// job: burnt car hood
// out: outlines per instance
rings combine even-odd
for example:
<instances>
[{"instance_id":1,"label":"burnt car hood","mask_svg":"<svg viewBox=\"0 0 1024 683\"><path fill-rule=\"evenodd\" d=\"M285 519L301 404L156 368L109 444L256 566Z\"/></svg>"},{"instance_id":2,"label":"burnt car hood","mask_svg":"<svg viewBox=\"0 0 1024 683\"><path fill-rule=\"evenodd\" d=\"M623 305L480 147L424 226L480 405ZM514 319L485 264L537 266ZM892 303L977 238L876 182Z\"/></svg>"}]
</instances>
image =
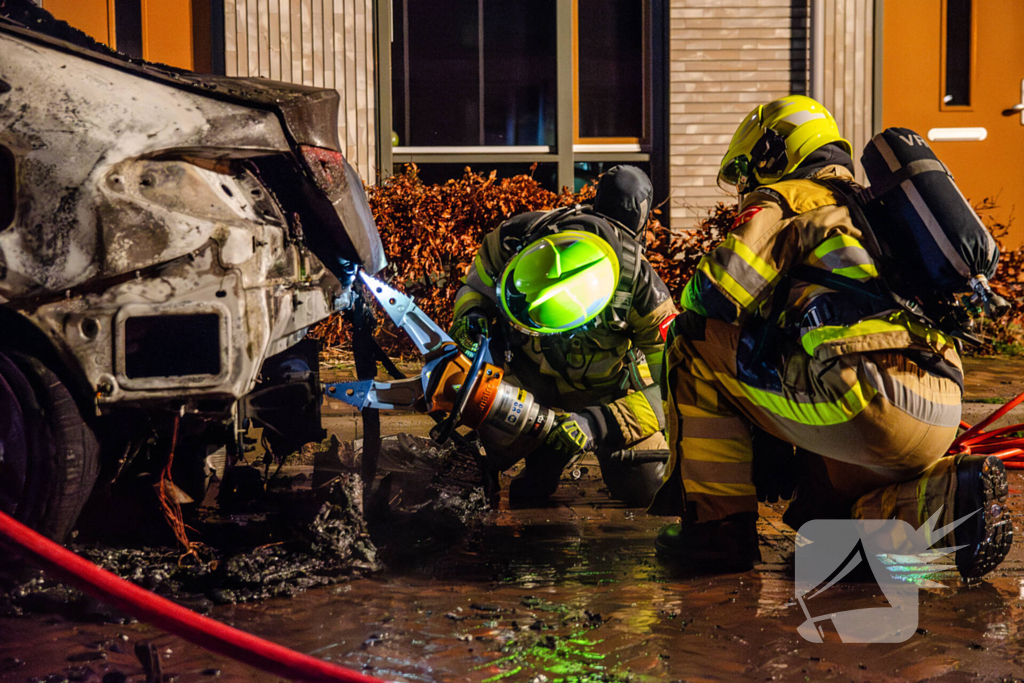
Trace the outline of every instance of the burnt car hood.
<instances>
[{"instance_id":1,"label":"burnt car hood","mask_svg":"<svg viewBox=\"0 0 1024 683\"><path fill-rule=\"evenodd\" d=\"M239 78L195 73L131 58L113 51L33 5L8 0L0 5L0 33L6 33L163 85L186 91L196 96L268 113L277 118L288 147L295 157L298 165L311 176L302 160L302 146L316 147L342 153L337 126L340 98L336 90L280 82L259 78ZM345 236L330 235L325 241L338 247L343 258L358 260L358 264L371 273L379 272L387 264L380 238L358 174L346 163L346 172L351 175L345 195L330 198L344 227ZM316 254L329 268L340 260L337 247L334 253ZM0 58L0 93L18 84L6 83ZM267 144L254 133L252 147L266 149ZM307 232L316 228L306 225Z\"/></svg>"}]
</instances>

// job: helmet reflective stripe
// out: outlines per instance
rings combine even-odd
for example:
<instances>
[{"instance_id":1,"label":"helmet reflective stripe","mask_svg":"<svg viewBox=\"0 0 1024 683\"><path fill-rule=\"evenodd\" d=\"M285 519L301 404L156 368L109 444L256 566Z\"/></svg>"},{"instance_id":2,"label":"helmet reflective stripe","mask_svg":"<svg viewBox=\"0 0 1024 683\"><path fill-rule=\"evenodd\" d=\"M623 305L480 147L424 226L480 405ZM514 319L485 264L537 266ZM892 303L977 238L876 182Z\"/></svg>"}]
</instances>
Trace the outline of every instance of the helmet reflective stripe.
<instances>
[{"instance_id":1,"label":"helmet reflective stripe","mask_svg":"<svg viewBox=\"0 0 1024 683\"><path fill-rule=\"evenodd\" d=\"M798 111L781 120L794 128L810 121L818 119L825 119L827 118L825 114L820 112Z\"/></svg>"},{"instance_id":2,"label":"helmet reflective stripe","mask_svg":"<svg viewBox=\"0 0 1024 683\"><path fill-rule=\"evenodd\" d=\"M751 177L756 181L753 185L775 182L798 167L812 152L829 143L836 143L852 155L852 146L840 134L834 118L822 105L809 97L794 95L755 108L740 124L722 161L718 178L720 185L733 187L741 191L748 191ZM780 163L759 166L752 157L755 148L766 134L781 136L786 151L773 156ZM781 151L781 142L773 141ZM746 174L739 171L744 168L748 169Z\"/></svg>"},{"instance_id":3,"label":"helmet reflective stripe","mask_svg":"<svg viewBox=\"0 0 1024 683\"><path fill-rule=\"evenodd\" d=\"M519 330L535 335L555 334L579 328L594 319L609 303L619 282L619 260L610 244L593 233L571 230L546 236L528 245L508 263L500 276L496 290L501 311L511 324Z\"/></svg>"}]
</instances>

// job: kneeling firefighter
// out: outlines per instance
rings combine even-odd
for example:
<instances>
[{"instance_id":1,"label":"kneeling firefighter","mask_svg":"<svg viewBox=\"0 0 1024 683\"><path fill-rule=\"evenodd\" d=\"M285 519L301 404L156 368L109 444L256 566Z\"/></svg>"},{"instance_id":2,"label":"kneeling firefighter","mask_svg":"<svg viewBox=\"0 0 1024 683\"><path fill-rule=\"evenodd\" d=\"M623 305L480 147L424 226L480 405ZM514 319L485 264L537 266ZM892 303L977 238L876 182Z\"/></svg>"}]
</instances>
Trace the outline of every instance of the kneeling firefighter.
<instances>
[{"instance_id":1,"label":"kneeling firefighter","mask_svg":"<svg viewBox=\"0 0 1024 683\"><path fill-rule=\"evenodd\" d=\"M1000 299L986 286L999 258L995 241L960 195L946 169L917 134L892 128L875 137L861 158L873 186L866 190L853 181L852 150L826 108L808 97L790 96L758 107L742 121L723 160L718 180L738 190L741 200L734 226L722 244L702 259L682 295L683 312L674 320L668 337L665 381L672 469L650 510L656 514L679 515L682 522L662 528L655 543L660 556L689 563L714 563L715 568L745 569L760 559L757 534L758 494L794 487L786 475L795 474L796 495L783 519L794 528L813 518L901 519L919 528L939 510L942 526L974 513L944 540L957 547L956 565L963 577L975 578L993 569L1007 554L1013 533L1002 507L1007 493L1005 470L997 457L946 456L960 423L963 374L956 336L970 339L960 293L974 291L973 304L999 307Z\"/></svg>"},{"instance_id":2,"label":"kneeling firefighter","mask_svg":"<svg viewBox=\"0 0 1024 683\"><path fill-rule=\"evenodd\" d=\"M493 335L490 350L504 356L506 380L529 391L539 404L563 411L543 444L531 453L501 430L487 424L479 430L489 461L499 472L526 458L526 469L510 484L509 499L518 505L542 502L556 491L563 469L582 452L595 451L610 495L633 505L648 505L661 482L664 461L623 463L624 456L667 449L663 433L664 413L657 378L663 361L664 333L677 311L666 286L642 254L653 192L649 178L634 166L617 166L600 179L594 204L514 216L485 237L457 297L450 337L471 357L477 350L477 339Z\"/></svg>"}]
</instances>

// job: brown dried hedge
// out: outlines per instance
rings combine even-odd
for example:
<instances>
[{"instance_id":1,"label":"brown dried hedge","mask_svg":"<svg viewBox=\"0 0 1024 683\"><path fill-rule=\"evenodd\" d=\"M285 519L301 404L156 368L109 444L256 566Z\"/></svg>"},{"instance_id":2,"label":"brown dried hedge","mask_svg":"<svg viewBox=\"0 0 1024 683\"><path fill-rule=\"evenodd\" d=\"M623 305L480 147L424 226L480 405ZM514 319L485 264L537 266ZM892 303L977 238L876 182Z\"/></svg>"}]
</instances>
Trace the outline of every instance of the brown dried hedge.
<instances>
[{"instance_id":1,"label":"brown dried hedge","mask_svg":"<svg viewBox=\"0 0 1024 683\"><path fill-rule=\"evenodd\" d=\"M405 170L366 190L390 265L381 275L392 285L416 298L417 304L442 327L449 327L456 293L484 235L511 216L526 211L546 210L591 201L596 190L592 184L578 193L548 191L528 174L498 180L494 171L485 176L466 168L461 178L434 185L423 184L415 165L408 165ZM674 297L678 297L702 255L720 243L735 217L734 207L719 202L694 230L668 229L653 216L647 231L649 261L668 286ZM1024 354L1024 247L1003 253L993 287L1014 304L1012 312L997 324L982 324L983 346L973 352ZM332 347L348 343L348 328L337 315L316 326L310 334ZM416 351L402 334L388 322L382 325L377 337L384 349L393 356L411 355ZM975 208L1000 242L1006 238L1009 227L992 219L993 201L986 199Z\"/></svg>"},{"instance_id":2,"label":"brown dried hedge","mask_svg":"<svg viewBox=\"0 0 1024 683\"><path fill-rule=\"evenodd\" d=\"M436 322L446 329L450 324L455 295L484 235L513 215L528 211L546 210L592 201L596 188L591 184L578 193L563 192L557 194L545 189L529 175L500 179L493 172L485 176L466 168L461 178L434 185L422 183L415 165L409 165L401 172L366 190L390 265L382 275L395 287L415 297L417 304ZM679 293L702 254L721 240L731 220L732 209L719 204L698 230L672 232L653 217L648 227L648 258L675 294ZM348 328L337 315L315 327L311 334L329 345L339 345L348 342ZM407 339L389 324L382 325L378 338L385 350L394 355L404 355L414 351Z\"/></svg>"}]
</instances>

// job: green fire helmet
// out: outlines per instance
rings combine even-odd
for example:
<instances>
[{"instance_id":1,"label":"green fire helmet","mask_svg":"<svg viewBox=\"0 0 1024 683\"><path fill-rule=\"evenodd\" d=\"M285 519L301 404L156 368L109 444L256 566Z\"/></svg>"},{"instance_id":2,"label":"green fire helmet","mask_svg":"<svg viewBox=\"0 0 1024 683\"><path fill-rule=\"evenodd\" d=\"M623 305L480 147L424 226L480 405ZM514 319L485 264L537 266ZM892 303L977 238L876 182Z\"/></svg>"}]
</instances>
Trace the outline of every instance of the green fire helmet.
<instances>
[{"instance_id":1,"label":"green fire helmet","mask_svg":"<svg viewBox=\"0 0 1024 683\"><path fill-rule=\"evenodd\" d=\"M522 332L536 336L558 334L579 328L594 319L610 302L617 286L620 273L619 261L614 249L607 241L592 233L578 230L569 230L547 235L524 247L505 267L498 280L496 288L500 309L511 325Z\"/></svg>"},{"instance_id":2,"label":"green fire helmet","mask_svg":"<svg viewBox=\"0 0 1024 683\"><path fill-rule=\"evenodd\" d=\"M758 186L776 182L799 166L812 152L829 143L836 143L852 156L852 145L841 136L835 119L825 107L810 97L793 95L757 107L745 117L735 132L727 152L722 160L717 183L724 188L733 187L742 194Z\"/></svg>"}]
</instances>

